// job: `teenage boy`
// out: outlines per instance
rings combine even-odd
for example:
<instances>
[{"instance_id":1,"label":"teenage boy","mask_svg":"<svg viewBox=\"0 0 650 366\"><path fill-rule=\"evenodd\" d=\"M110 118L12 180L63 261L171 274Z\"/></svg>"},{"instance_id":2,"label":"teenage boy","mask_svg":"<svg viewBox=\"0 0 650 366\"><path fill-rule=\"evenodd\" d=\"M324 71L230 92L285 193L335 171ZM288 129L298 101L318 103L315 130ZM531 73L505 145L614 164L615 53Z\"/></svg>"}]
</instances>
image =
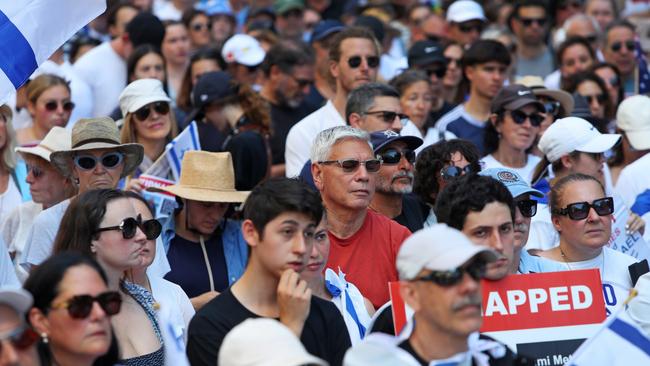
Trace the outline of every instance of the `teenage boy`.
<instances>
[{"instance_id":1,"label":"teenage boy","mask_svg":"<svg viewBox=\"0 0 650 366\"><path fill-rule=\"evenodd\" d=\"M345 323L340 313L332 303L312 296L307 284L298 274L304 269L312 249L314 232L323 215L323 208L319 195L305 184L296 180L283 178L269 180L256 187L245 202L242 228L243 236L250 247L250 255L247 267L241 279L203 307L191 321L188 332L187 356L192 365L218 365L218 353L223 339L230 330L248 318L264 317L277 319L297 335L309 353L325 360L331 365L341 365L344 354L351 344Z\"/></svg>"}]
</instances>

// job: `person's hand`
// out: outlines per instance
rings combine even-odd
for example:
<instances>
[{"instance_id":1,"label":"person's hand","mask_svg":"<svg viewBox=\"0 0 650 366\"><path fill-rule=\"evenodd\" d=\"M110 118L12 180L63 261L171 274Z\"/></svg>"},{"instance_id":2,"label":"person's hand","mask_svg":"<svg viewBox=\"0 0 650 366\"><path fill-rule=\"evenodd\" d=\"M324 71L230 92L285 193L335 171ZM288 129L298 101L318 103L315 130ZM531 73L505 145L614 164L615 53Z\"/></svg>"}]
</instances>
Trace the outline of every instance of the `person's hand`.
<instances>
[{"instance_id":1,"label":"person's hand","mask_svg":"<svg viewBox=\"0 0 650 366\"><path fill-rule=\"evenodd\" d=\"M630 212L630 214L626 224L626 233L629 235L638 231L642 236L644 233L645 225L645 221L639 216L636 214L632 212Z\"/></svg>"},{"instance_id":2,"label":"person's hand","mask_svg":"<svg viewBox=\"0 0 650 366\"><path fill-rule=\"evenodd\" d=\"M126 190L127 190L140 194L145 188L141 180L137 179L130 179L128 183L127 184Z\"/></svg>"},{"instance_id":3,"label":"person's hand","mask_svg":"<svg viewBox=\"0 0 650 366\"><path fill-rule=\"evenodd\" d=\"M207 303L220 294L219 292L213 291L209 291L197 296L190 299L190 300L195 310L197 311Z\"/></svg>"},{"instance_id":4,"label":"person's hand","mask_svg":"<svg viewBox=\"0 0 650 366\"><path fill-rule=\"evenodd\" d=\"M296 336L300 338L304 325L309 313L312 292L305 281L301 279L299 274L292 269L286 269L283 273L280 279L277 290L277 299L279 307L279 314L280 322L293 331Z\"/></svg>"}]
</instances>

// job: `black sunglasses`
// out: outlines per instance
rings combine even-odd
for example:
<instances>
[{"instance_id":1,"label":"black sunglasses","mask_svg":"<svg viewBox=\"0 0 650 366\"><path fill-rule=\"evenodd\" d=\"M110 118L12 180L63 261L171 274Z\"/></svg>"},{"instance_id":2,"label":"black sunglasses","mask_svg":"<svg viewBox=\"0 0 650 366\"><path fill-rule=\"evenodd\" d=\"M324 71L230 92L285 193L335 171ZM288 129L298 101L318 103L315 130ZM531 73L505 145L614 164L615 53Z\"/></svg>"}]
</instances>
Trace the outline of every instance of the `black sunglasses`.
<instances>
[{"instance_id":1,"label":"black sunglasses","mask_svg":"<svg viewBox=\"0 0 650 366\"><path fill-rule=\"evenodd\" d=\"M587 101L590 105L591 104L595 101L594 100L598 102L598 104L602 104L601 105L605 103L607 99L605 95L602 93L598 94L592 95L582 95Z\"/></svg>"},{"instance_id":2,"label":"black sunglasses","mask_svg":"<svg viewBox=\"0 0 650 366\"><path fill-rule=\"evenodd\" d=\"M479 281L485 277L487 268L486 263L481 260L475 260L467 265L448 271L434 271L426 276L415 278L414 281L425 281L432 282L440 286L446 287L453 286L461 282L465 273L469 274L472 279Z\"/></svg>"},{"instance_id":3,"label":"black sunglasses","mask_svg":"<svg viewBox=\"0 0 650 366\"><path fill-rule=\"evenodd\" d=\"M611 44L611 47L610 47L613 52L620 52L623 47L623 46L629 51L634 51L635 49L635 43L633 40L629 40L624 42L620 41L615 42Z\"/></svg>"},{"instance_id":4,"label":"black sunglasses","mask_svg":"<svg viewBox=\"0 0 650 366\"><path fill-rule=\"evenodd\" d=\"M403 113L399 113L391 111L369 111L371 112L366 112L363 114L370 115L380 115L380 118L386 123L391 123L396 119L394 118L399 117L401 124L404 125L408 123L409 117Z\"/></svg>"},{"instance_id":5,"label":"black sunglasses","mask_svg":"<svg viewBox=\"0 0 650 366\"><path fill-rule=\"evenodd\" d=\"M247 69L249 73L253 73L257 72L257 71L260 66L259 64L257 65L249 66L245 66Z\"/></svg>"},{"instance_id":6,"label":"black sunglasses","mask_svg":"<svg viewBox=\"0 0 650 366\"><path fill-rule=\"evenodd\" d=\"M135 236L138 227L142 230L148 240L155 240L160 234L162 230L162 226L158 220L153 219L142 221L141 215L138 215L137 219L130 217L123 220L119 225L110 227L100 228L96 229L96 233L106 231L116 230L121 231L124 239L130 239Z\"/></svg>"},{"instance_id":7,"label":"black sunglasses","mask_svg":"<svg viewBox=\"0 0 650 366\"><path fill-rule=\"evenodd\" d=\"M541 27L544 27L546 23L546 19L544 18L529 18L521 17L523 18L518 18L525 27L530 27L534 23Z\"/></svg>"},{"instance_id":8,"label":"black sunglasses","mask_svg":"<svg viewBox=\"0 0 650 366\"><path fill-rule=\"evenodd\" d=\"M369 173L375 173L381 168L382 160L378 159L371 159L364 161L353 159L348 159L344 160L339 160L321 161L317 162L324 165L335 164L339 166L345 173L351 173L356 171L360 166L360 165L364 165L366 169Z\"/></svg>"},{"instance_id":9,"label":"black sunglasses","mask_svg":"<svg viewBox=\"0 0 650 366\"><path fill-rule=\"evenodd\" d=\"M445 61L447 65L454 64L458 66L459 64L460 66L460 58L457 58L445 57Z\"/></svg>"},{"instance_id":10,"label":"black sunglasses","mask_svg":"<svg viewBox=\"0 0 650 366\"><path fill-rule=\"evenodd\" d=\"M549 101L544 103L543 102L546 113L550 114L555 117L559 114L561 105L561 103L557 101Z\"/></svg>"},{"instance_id":11,"label":"black sunglasses","mask_svg":"<svg viewBox=\"0 0 650 366\"><path fill-rule=\"evenodd\" d=\"M527 114L520 110L509 111L513 120L516 124L522 124L528 119L533 127L539 127L544 120L544 116L535 112L531 114Z\"/></svg>"},{"instance_id":12,"label":"black sunglasses","mask_svg":"<svg viewBox=\"0 0 650 366\"><path fill-rule=\"evenodd\" d=\"M403 156L409 163L414 164L416 157L416 152L410 149L399 150L394 148L391 148L386 150L379 155L383 163L383 164L390 165L398 164Z\"/></svg>"},{"instance_id":13,"label":"black sunglasses","mask_svg":"<svg viewBox=\"0 0 650 366\"><path fill-rule=\"evenodd\" d=\"M354 69L360 67L360 66L362 62L362 57L360 56L352 56L347 60L349 67L350 67ZM367 56L369 57L365 57L367 65L370 68L374 68L378 67L379 63L379 57L375 56Z\"/></svg>"},{"instance_id":14,"label":"black sunglasses","mask_svg":"<svg viewBox=\"0 0 650 366\"><path fill-rule=\"evenodd\" d=\"M425 70L427 74L427 76L432 77L430 76L435 75L438 79L442 78L445 74L447 70L446 67L440 67L438 68L429 68Z\"/></svg>"},{"instance_id":15,"label":"black sunglasses","mask_svg":"<svg viewBox=\"0 0 650 366\"><path fill-rule=\"evenodd\" d=\"M579 202L570 204L565 208L553 210L553 213L558 215L567 216L573 220L582 220L588 217L591 208L593 208L599 216L604 216L611 215L614 210L613 197L606 197L604 198L595 200L591 203L585 202Z\"/></svg>"},{"instance_id":16,"label":"black sunglasses","mask_svg":"<svg viewBox=\"0 0 650 366\"><path fill-rule=\"evenodd\" d=\"M194 31L200 31L204 29L209 30L213 29L212 28L212 24L210 23L205 23L207 24L201 23L196 23L191 25L191 29Z\"/></svg>"},{"instance_id":17,"label":"black sunglasses","mask_svg":"<svg viewBox=\"0 0 650 366\"><path fill-rule=\"evenodd\" d=\"M41 337L29 326L24 324L0 337L0 354L4 353L3 352L3 346L2 341L6 340L12 343L13 346L18 350L24 350L32 346Z\"/></svg>"},{"instance_id":18,"label":"black sunglasses","mask_svg":"<svg viewBox=\"0 0 650 366\"><path fill-rule=\"evenodd\" d=\"M74 161L76 166L83 170L93 170L99 161L104 168L111 169L117 167L122 161L124 157L123 153L117 152L111 152L98 157L91 155L79 155L75 156Z\"/></svg>"},{"instance_id":19,"label":"black sunglasses","mask_svg":"<svg viewBox=\"0 0 650 366\"><path fill-rule=\"evenodd\" d=\"M448 166L442 169L441 170L441 176L442 176L444 180L448 180L467 174L474 173L474 169L473 169L471 164L461 168L454 166Z\"/></svg>"},{"instance_id":20,"label":"black sunglasses","mask_svg":"<svg viewBox=\"0 0 650 366\"><path fill-rule=\"evenodd\" d=\"M289 74L289 75L298 85L300 89L302 89L308 86L311 86L314 82L314 80L312 79L301 79Z\"/></svg>"},{"instance_id":21,"label":"black sunglasses","mask_svg":"<svg viewBox=\"0 0 650 366\"><path fill-rule=\"evenodd\" d=\"M469 33L473 31L480 33L483 31L484 27L482 24L464 24L460 23L459 25L458 23L458 29L463 33Z\"/></svg>"},{"instance_id":22,"label":"black sunglasses","mask_svg":"<svg viewBox=\"0 0 650 366\"><path fill-rule=\"evenodd\" d=\"M31 171L33 177L36 179L40 178L44 173L44 170L38 167L32 165L26 164L26 170L28 175Z\"/></svg>"},{"instance_id":23,"label":"black sunglasses","mask_svg":"<svg viewBox=\"0 0 650 366\"><path fill-rule=\"evenodd\" d=\"M523 216L527 218L531 218L531 217L535 216L537 209L537 201L535 200L530 199L526 199L524 200L518 200L517 199L516 204L522 215Z\"/></svg>"},{"instance_id":24,"label":"black sunglasses","mask_svg":"<svg viewBox=\"0 0 650 366\"><path fill-rule=\"evenodd\" d=\"M66 301L52 306L52 309L66 309L71 317L77 319L84 319L88 317L92 311L93 303L97 302L106 314L106 315L111 316L117 314L121 310L122 298L118 291L108 291L98 295L95 297L88 295L78 295L73 297Z\"/></svg>"},{"instance_id":25,"label":"black sunglasses","mask_svg":"<svg viewBox=\"0 0 650 366\"><path fill-rule=\"evenodd\" d=\"M152 108L157 113L161 115L165 115L169 113L170 109L169 103L160 101L159 102L151 103L135 111L134 114L137 120L141 121L145 121L150 115Z\"/></svg>"},{"instance_id":26,"label":"black sunglasses","mask_svg":"<svg viewBox=\"0 0 650 366\"><path fill-rule=\"evenodd\" d=\"M56 111L60 104L65 112L70 112L74 109L75 105L74 103L70 101L62 102L53 101L49 101L45 103L45 108L46 110L51 112Z\"/></svg>"}]
</instances>

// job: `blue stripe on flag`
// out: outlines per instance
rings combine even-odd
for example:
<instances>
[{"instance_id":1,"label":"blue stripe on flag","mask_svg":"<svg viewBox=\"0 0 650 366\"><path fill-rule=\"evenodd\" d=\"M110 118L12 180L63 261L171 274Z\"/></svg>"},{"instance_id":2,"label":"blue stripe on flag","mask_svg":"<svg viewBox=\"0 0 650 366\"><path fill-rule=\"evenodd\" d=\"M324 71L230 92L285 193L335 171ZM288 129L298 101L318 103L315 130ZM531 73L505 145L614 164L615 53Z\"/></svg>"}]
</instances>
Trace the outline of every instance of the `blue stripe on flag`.
<instances>
[{"instance_id":1,"label":"blue stripe on flag","mask_svg":"<svg viewBox=\"0 0 650 366\"><path fill-rule=\"evenodd\" d=\"M17 90L37 68L38 66L34 52L31 46L27 40L19 30L1 10L0 13L0 67Z\"/></svg>"},{"instance_id":2,"label":"blue stripe on flag","mask_svg":"<svg viewBox=\"0 0 650 366\"><path fill-rule=\"evenodd\" d=\"M196 150L200 150L199 142L197 138L198 136L197 128L196 122L193 121L190 125L190 133L192 140L193 146Z\"/></svg>"},{"instance_id":3,"label":"blue stripe on flag","mask_svg":"<svg viewBox=\"0 0 650 366\"><path fill-rule=\"evenodd\" d=\"M640 333L640 331L631 325L617 318L608 326L611 330L641 350L646 353L646 355L650 356L650 340Z\"/></svg>"}]
</instances>

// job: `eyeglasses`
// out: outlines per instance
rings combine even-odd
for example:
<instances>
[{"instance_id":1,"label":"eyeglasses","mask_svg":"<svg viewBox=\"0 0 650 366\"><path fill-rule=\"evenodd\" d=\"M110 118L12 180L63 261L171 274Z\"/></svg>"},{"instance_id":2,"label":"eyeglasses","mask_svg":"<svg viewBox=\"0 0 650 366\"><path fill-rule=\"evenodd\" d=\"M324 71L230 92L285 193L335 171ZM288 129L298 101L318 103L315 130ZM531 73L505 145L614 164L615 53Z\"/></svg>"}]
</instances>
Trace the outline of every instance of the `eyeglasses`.
<instances>
[{"instance_id":1,"label":"eyeglasses","mask_svg":"<svg viewBox=\"0 0 650 366\"><path fill-rule=\"evenodd\" d=\"M148 240L155 240L161 234L162 226L158 220L154 219L142 221L141 215L137 215L137 219L130 217L123 220L119 225L110 227L98 228L95 232L111 231L114 230L121 231L124 239L130 239L135 237L138 226L145 235Z\"/></svg>"},{"instance_id":2,"label":"eyeglasses","mask_svg":"<svg viewBox=\"0 0 650 366\"><path fill-rule=\"evenodd\" d=\"M121 295L116 291L108 291L98 295L95 297L88 295L78 295L73 297L68 300L52 306L51 309L67 309L69 316L75 319L84 319L88 317L92 311L93 303L97 302L106 314L106 315L111 316L120 312L122 301Z\"/></svg>"},{"instance_id":3,"label":"eyeglasses","mask_svg":"<svg viewBox=\"0 0 650 366\"><path fill-rule=\"evenodd\" d=\"M360 56L353 56L348 59L347 63L348 63L349 67L354 69L360 67L360 66L362 62L362 57ZM378 67L379 63L379 57L375 56L367 56L369 57L365 57L367 65L370 68L374 68Z\"/></svg>"},{"instance_id":4,"label":"eyeglasses","mask_svg":"<svg viewBox=\"0 0 650 366\"><path fill-rule=\"evenodd\" d=\"M523 217L530 218L534 216L535 216L537 209L537 202L536 200L528 199L524 199L516 201L516 204L520 211Z\"/></svg>"},{"instance_id":5,"label":"eyeglasses","mask_svg":"<svg viewBox=\"0 0 650 366\"><path fill-rule=\"evenodd\" d=\"M539 127L543 121L545 117L542 115L537 113L527 114L524 112L519 110L509 111L513 121L517 124L522 124L528 119L533 127Z\"/></svg>"},{"instance_id":6,"label":"eyeglasses","mask_svg":"<svg viewBox=\"0 0 650 366\"><path fill-rule=\"evenodd\" d=\"M442 169L441 170L441 175L443 179L447 181L453 178L455 178L466 174L475 173L474 169L471 164L462 168L454 166L448 166Z\"/></svg>"},{"instance_id":7,"label":"eyeglasses","mask_svg":"<svg viewBox=\"0 0 650 366\"><path fill-rule=\"evenodd\" d=\"M549 101L544 103L543 102L546 113L553 115L555 118L559 114L561 105L561 103L557 101Z\"/></svg>"},{"instance_id":8,"label":"eyeglasses","mask_svg":"<svg viewBox=\"0 0 650 366\"><path fill-rule=\"evenodd\" d=\"M358 160L354 159L347 159L345 160L337 160L323 161L319 161L318 164L328 165L329 164L336 164L342 169L344 173L350 173L354 172L358 169L360 165L364 165L368 173L375 173L380 169L382 164L382 160L378 159L370 159L363 161Z\"/></svg>"},{"instance_id":9,"label":"eyeglasses","mask_svg":"<svg viewBox=\"0 0 650 366\"><path fill-rule=\"evenodd\" d=\"M534 23L535 23L540 27L544 27L546 23L546 19L544 18L532 18L520 17L519 19L524 26L526 27L530 27Z\"/></svg>"},{"instance_id":10,"label":"eyeglasses","mask_svg":"<svg viewBox=\"0 0 650 366\"><path fill-rule=\"evenodd\" d=\"M405 149L401 151L394 148L390 148L383 152L379 155L384 165L391 165L398 164L403 156L408 162L412 164L415 162L416 156L415 151L409 149Z\"/></svg>"},{"instance_id":11,"label":"eyeglasses","mask_svg":"<svg viewBox=\"0 0 650 366\"><path fill-rule=\"evenodd\" d=\"M363 114L370 115L380 115L380 118L386 123L391 123L396 119L394 118L399 117L400 121L401 124L404 125L408 123L409 118L410 117L404 114L391 111L368 111L370 112L366 112Z\"/></svg>"},{"instance_id":12,"label":"eyeglasses","mask_svg":"<svg viewBox=\"0 0 650 366\"><path fill-rule=\"evenodd\" d=\"M47 101L44 106L47 111L52 112L57 110L59 105L61 105L63 110L66 112L70 112L74 109L75 105L74 103L70 101L63 102L51 101Z\"/></svg>"},{"instance_id":13,"label":"eyeglasses","mask_svg":"<svg viewBox=\"0 0 650 366\"><path fill-rule=\"evenodd\" d=\"M194 31L198 31L196 32L203 30L203 29L210 30L212 29L212 24L210 23L196 23L191 25L191 29Z\"/></svg>"},{"instance_id":14,"label":"eyeglasses","mask_svg":"<svg viewBox=\"0 0 650 366\"><path fill-rule=\"evenodd\" d=\"M613 52L617 52L621 51L624 46L628 51L634 51L635 49L635 43L633 40L629 40L624 42L620 41L615 42L611 44L610 48Z\"/></svg>"},{"instance_id":15,"label":"eyeglasses","mask_svg":"<svg viewBox=\"0 0 650 366\"><path fill-rule=\"evenodd\" d=\"M124 157L123 153L117 152L111 152L98 157L91 155L78 155L74 157L74 162L77 167L83 170L91 170L95 168L98 162L100 162L104 168L112 169L118 166L122 161Z\"/></svg>"},{"instance_id":16,"label":"eyeglasses","mask_svg":"<svg viewBox=\"0 0 650 366\"><path fill-rule=\"evenodd\" d=\"M414 281L423 281L432 282L440 286L447 287L453 286L461 282L466 272L473 280L478 281L485 277L487 267L485 262L480 260L476 260L465 266L456 268L456 269L448 271L434 271L426 276L415 278Z\"/></svg>"},{"instance_id":17,"label":"eyeglasses","mask_svg":"<svg viewBox=\"0 0 650 366\"><path fill-rule=\"evenodd\" d=\"M565 208L553 210L553 213L558 215L567 216L573 220L584 220L588 215L592 207L599 216L604 216L611 215L614 210L613 197L606 197L604 198L595 200L591 203L585 202L579 202L570 204Z\"/></svg>"},{"instance_id":18,"label":"eyeglasses","mask_svg":"<svg viewBox=\"0 0 650 366\"><path fill-rule=\"evenodd\" d=\"M26 168L27 172L28 175L31 171L33 177L36 179L40 178L44 173L45 173L43 169L32 165L26 164Z\"/></svg>"},{"instance_id":19,"label":"eyeglasses","mask_svg":"<svg viewBox=\"0 0 650 366\"><path fill-rule=\"evenodd\" d=\"M437 75L435 76L439 79L442 78L445 74L447 70L446 67L440 67L438 68L430 68L426 69L427 76L431 77L433 75Z\"/></svg>"},{"instance_id":20,"label":"eyeglasses","mask_svg":"<svg viewBox=\"0 0 650 366\"><path fill-rule=\"evenodd\" d=\"M480 33L483 31L484 26L481 24L465 24L461 23L457 25L459 29L462 33L469 33L473 31Z\"/></svg>"},{"instance_id":21,"label":"eyeglasses","mask_svg":"<svg viewBox=\"0 0 650 366\"><path fill-rule=\"evenodd\" d=\"M0 341L4 341L6 340L12 343L15 348L19 350L24 350L32 346L39 339L39 335L29 326L25 324L7 333L0 336ZM3 352L3 347L2 342L0 342L0 354L4 353Z\"/></svg>"},{"instance_id":22,"label":"eyeglasses","mask_svg":"<svg viewBox=\"0 0 650 366\"><path fill-rule=\"evenodd\" d=\"M314 83L314 80L312 79L301 79L294 76L290 74L288 74L298 85L300 89L310 86Z\"/></svg>"},{"instance_id":23,"label":"eyeglasses","mask_svg":"<svg viewBox=\"0 0 650 366\"><path fill-rule=\"evenodd\" d=\"M602 105L602 104L606 102L606 98L607 99L605 95L601 93L602 94L588 95L581 95L589 102L587 103L591 104L595 101Z\"/></svg>"},{"instance_id":24,"label":"eyeglasses","mask_svg":"<svg viewBox=\"0 0 650 366\"><path fill-rule=\"evenodd\" d=\"M150 115L152 109L157 113L161 115L166 115L170 112L170 107L169 103L160 101L159 102L151 103L135 111L134 114L137 120L141 121L145 121Z\"/></svg>"}]
</instances>

